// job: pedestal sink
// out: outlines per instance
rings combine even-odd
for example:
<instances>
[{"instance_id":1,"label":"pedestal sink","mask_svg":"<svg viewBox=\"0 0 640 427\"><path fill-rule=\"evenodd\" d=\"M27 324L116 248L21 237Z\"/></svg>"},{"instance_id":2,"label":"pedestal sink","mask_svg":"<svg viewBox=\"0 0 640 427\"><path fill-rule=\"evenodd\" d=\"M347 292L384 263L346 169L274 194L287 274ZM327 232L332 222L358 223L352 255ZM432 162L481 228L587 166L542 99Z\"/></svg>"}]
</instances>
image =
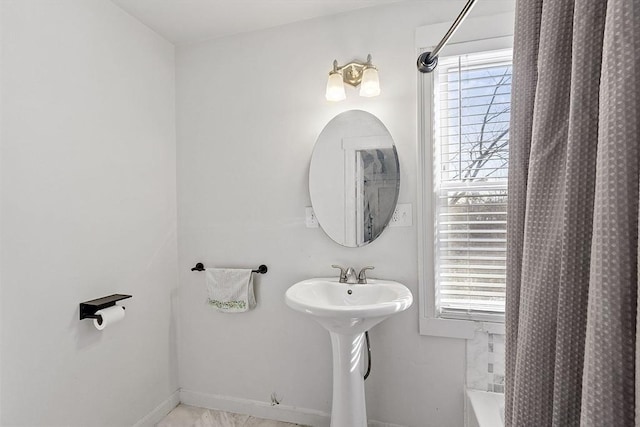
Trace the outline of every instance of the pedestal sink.
<instances>
[{"instance_id":1,"label":"pedestal sink","mask_svg":"<svg viewBox=\"0 0 640 427\"><path fill-rule=\"evenodd\" d=\"M366 427L367 423L362 362L362 352L364 345L364 332L393 314L401 312L411 306L413 298L408 288L398 282L368 278L368 284L351 284L339 283L338 278L316 278L299 282L290 287L285 294L285 301L289 307L312 317L330 332L333 356L333 392L331 422L331 427Z\"/></svg>"}]
</instances>

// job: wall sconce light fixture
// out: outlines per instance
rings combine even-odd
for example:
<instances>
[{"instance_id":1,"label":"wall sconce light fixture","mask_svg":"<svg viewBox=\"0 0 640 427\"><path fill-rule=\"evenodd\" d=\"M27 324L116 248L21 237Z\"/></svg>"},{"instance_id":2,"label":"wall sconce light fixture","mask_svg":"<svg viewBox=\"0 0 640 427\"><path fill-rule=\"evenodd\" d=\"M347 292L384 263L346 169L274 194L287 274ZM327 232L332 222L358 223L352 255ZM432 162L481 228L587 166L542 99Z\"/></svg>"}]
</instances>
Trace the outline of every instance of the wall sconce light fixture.
<instances>
[{"instance_id":1,"label":"wall sconce light fixture","mask_svg":"<svg viewBox=\"0 0 640 427\"><path fill-rule=\"evenodd\" d=\"M366 62L354 61L342 66L338 66L337 59L333 63L333 70L329 73L329 77L326 88L326 99L330 101L340 101L346 98L344 83L356 87L360 84L360 96L367 97L372 97L380 95L380 88L377 68L372 65L371 60L371 55L369 54Z\"/></svg>"}]
</instances>

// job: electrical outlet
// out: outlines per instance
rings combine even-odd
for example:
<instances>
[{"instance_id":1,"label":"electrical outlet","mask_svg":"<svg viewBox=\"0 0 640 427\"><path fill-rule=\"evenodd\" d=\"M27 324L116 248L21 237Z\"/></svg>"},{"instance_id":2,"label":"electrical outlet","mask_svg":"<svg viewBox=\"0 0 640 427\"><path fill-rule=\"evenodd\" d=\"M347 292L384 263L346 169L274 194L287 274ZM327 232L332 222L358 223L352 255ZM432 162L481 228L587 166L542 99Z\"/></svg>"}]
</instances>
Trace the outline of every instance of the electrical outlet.
<instances>
[{"instance_id":1,"label":"electrical outlet","mask_svg":"<svg viewBox=\"0 0 640 427\"><path fill-rule=\"evenodd\" d=\"M412 204L397 204L393 214L389 223L389 226L394 227L408 227L412 226Z\"/></svg>"},{"instance_id":2,"label":"electrical outlet","mask_svg":"<svg viewBox=\"0 0 640 427\"><path fill-rule=\"evenodd\" d=\"M318 228L319 225L316 217L312 207L306 207L305 210L306 211L305 218L305 224L307 228Z\"/></svg>"}]
</instances>

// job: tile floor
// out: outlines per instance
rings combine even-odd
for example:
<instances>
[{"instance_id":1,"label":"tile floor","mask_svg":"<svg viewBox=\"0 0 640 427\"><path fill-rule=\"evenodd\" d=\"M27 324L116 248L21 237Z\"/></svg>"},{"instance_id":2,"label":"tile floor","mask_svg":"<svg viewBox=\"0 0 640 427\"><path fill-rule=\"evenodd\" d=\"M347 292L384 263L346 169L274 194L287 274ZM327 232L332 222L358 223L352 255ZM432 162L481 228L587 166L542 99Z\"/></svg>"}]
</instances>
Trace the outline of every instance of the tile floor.
<instances>
[{"instance_id":1,"label":"tile floor","mask_svg":"<svg viewBox=\"0 0 640 427\"><path fill-rule=\"evenodd\" d=\"M157 425L157 427L294 427L300 425L283 422L256 418L251 416L202 408L180 404L173 410L161 421Z\"/></svg>"}]
</instances>

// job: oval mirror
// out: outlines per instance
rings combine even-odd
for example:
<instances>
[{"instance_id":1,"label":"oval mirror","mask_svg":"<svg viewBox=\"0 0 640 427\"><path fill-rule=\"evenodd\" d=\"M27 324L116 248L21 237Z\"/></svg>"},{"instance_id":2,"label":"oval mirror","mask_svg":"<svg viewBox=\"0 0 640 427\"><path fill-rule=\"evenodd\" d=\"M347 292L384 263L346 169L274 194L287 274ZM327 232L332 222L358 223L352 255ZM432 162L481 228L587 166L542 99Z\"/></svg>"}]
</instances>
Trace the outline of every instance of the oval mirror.
<instances>
[{"instance_id":1,"label":"oval mirror","mask_svg":"<svg viewBox=\"0 0 640 427\"><path fill-rule=\"evenodd\" d=\"M309 185L311 201L317 220L326 234L337 243L349 247L363 246L375 240L387 226L395 209L398 197L400 181L399 161L393 139L384 125L376 116L362 110L350 110L337 115L324 127L315 144L311 160L309 176Z\"/></svg>"}]
</instances>

